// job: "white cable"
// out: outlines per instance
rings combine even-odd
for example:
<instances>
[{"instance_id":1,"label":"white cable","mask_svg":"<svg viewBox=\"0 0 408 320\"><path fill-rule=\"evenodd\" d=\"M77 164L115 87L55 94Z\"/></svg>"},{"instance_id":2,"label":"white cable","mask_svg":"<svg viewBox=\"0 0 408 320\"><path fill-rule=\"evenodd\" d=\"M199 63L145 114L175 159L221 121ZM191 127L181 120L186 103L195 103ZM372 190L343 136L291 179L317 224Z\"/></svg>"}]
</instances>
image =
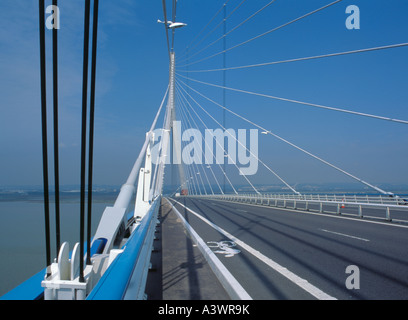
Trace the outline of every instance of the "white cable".
<instances>
[{"instance_id":1,"label":"white cable","mask_svg":"<svg viewBox=\"0 0 408 320\"><path fill-rule=\"evenodd\" d=\"M261 160L246 147L241 142L231 135L229 135L233 138L253 156L266 168L272 173L282 182L293 192L297 194L299 194L299 192L298 192L293 188L275 172L270 168ZM211 115L193 98L188 94L184 88L183 89L196 104L210 117L222 128L227 132L228 132L225 127L224 127ZM248 180L244 174L244 176L247 181L253 188L258 194L260 194L258 191L249 180L249 178ZM238 170L240 169L236 166Z\"/></svg>"},{"instance_id":2,"label":"white cable","mask_svg":"<svg viewBox=\"0 0 408 320\"><path fill-rule=\"evenodd\" d=\"M196 193L202 195L200 184L197 177L196 170L191 166L185 165L184 168L187 168L188 171L190 176L190 181L191 179L195 186ZM184 142L184 146L182 146L183 142L181 139L180 143L183 149L187 143L188 142ZM204 193L206 193L205 188L203 182ZM182 163L178 164L181 165L182 165ZM183 123L182 121L181 124ZM197 192L198 189L198 193ZM181 131L182 133L182 130ZM194 173L191 173L192 172Z\"/></svg>"},{"instance_id":3,"label":"white cable","mask_svg":"<svg viewBox=\"0 0 408 320\"><path fill-rule=\"evenodd\" d=\"M208 176L205 169L204 170L204 166L201 162L202 173L203 172L205 176L208 183L208 185L212 194L213 196L214 194L214 192L211 186L211 184L209 180ZM189 125L191 129L192 127L192 125L189 119L185 110L181 107L178 109L181 110L183 115L184 115L184 118ZM180 106L184 105L183 104L181 100L182 99L179 99L180 103ZM198 126L195 127L198 129ZM191 115L190 116L191 118Z\"/></svg>"},{"instance_id":4,"label":"white cable","mask_svg":"<svg viewBox=\"0 0 408 320\"><path fill-rule=\"evenodd\" d=\"M232 138L234 139L243 147L253 156L266 168L273 174L282 182L293 192L297 194L301 194L293 188L274 171L270 168L250 150L245 146L241 142L231 135ZM184 88L183 89L196 104L210 117L222 128L227 132L229 132L210 114L193 98L191 96ZM248 179L247 180L255 190L257 190L256 189ZM228 111L227 107L224 109ZM259 194L258 190L257 193ZM245 174L244 177L246 177Z\"/></svg>"},{"instance_id":5,"label":"white cable","mask_svg":"<svg viewBox=\"0 0 408 320\"><path fill-rule=\"evenodd\" d=\"M201 118L192 107L191 105L183 94L184 93L180 92L181 95L190 107L194 112L206 129L209 129ZM228 182L234 191L235 194L239 194L238 193L230 180L220 164L218 162L218 165L223 174L226 178ZM207 142L204 138L204 141L208 149L211 153L215 160L216 160L216 158L213 152L209 147ZM218 185L220 189L222 194L224 194L224 193L221 188L219 182L218 184L218 179L216 179ZM216 141L218 144L220 143L216 140ZM235 163L234 163L236 167L237 167ZM238 168L237 168L238 170L240 169Z\"/></svg>"},{"instance_id":6,"label":"white cable","mask_svg":"<svg viewBox=\"0 0 408 320\"><path fill-rule=\"evenodd\" d=\"M192 125L190 121L186 111L183 107L186 108L183 101L178 97L180 102L180 104L182 107L180 109L184 115L184 117L189 124L191 128L192 126ZM205 169L204 168L203 164L201 162L202 171L203 171L206 178L212 194L214 195L214 192L211 186L211 184L209 180L208 176ZM197 130L198 128L198 127L194 120L194 122L195 123ZM191 114L189 114L190 118L193 120L191 116Z\"/></svg>"},{"instance_id":7,"label":"white cable","mask_svg":"<svg viewBox=\"0 0 408 320\"><path fill-rule=\"evenodd\" d=\"M134 186L136 183L140 168L144 159L146 150L148 145L151 134L155 127L163 106L164 102L165 99L168 93L168 86L164 96L158 111L153 122L149 131L149 135L147 135L143 146L140 152L138 157L135 162L125 184L126 185L130 186ZM129 200L131 199L126 197L126 192L120 193L116 201L117 204L121 203L121 201L126 201L124 202L131 201ZM125 196L123 197L122 198L122 193ZM123 207L127 207L127 205L125 206Z\"/></svg>"},{"instance_id":8,"label":"white cable","mask_svg":"<svg viewBox=\"0 0 408 320\"><path fill-rule=\"evenodd\" d=\"M211 171L214 178L219 188L221 193L224 194L222 189L217 178L216 177L213 170L211 166L209 166L210 171ZM185 107L185 112L188 113L188 114L194 123L196 128L198 129L198 126L196 122L188 109L184 103L183 102L184 109ZM209 150L210 150L212 157L214 157L214 159L216 159L214 154L212 150L211 151L206 140L204 138L204 142ZM225 174L221 165L219 164L218 164L221 170ZM179 92L179 88L177 86L176 88L177 92ZM185 98L180 91L180 95L185 99ZM188 101L187 102L188 104Z\"/></svg>"},{"instance_id":9,"label":"white cable","mask_svg":"<svg viewBox=\"0 0 408 320\"><path fill-rule=\"evenodd\" d=\"M198 190L200 191L196 185L196 183L195 183L193 175L191 173L191 169L188 165L187 167L187 170L189 174L190 178L188 179L191 180L192 189L194 190L194 194L197 195L198 195L197 189Z\"/></svg>"},{"instance_id":10,"label":"white cable","mask_svg":"<svg viewBox=\"0 0 408 320\"><path fill-rule=\"evenodd\" d=\"M191 58L196 55L207 49L222 39L226 37L226 36L234 31L250 20L258 14L264 10L277 0L273 0L271 1L263 7L257 11L240 23L225 34L214 41L208 45L204 48L193 54L194 55L189 56L189 58ZM243 0L238 7L245 1L247 0ZM223 20L219 25L223 22L224 22ZM186 60L181 61L182 62ZM224 20L226 21L227 19Z\"/></svg>"},{"instance_id":11,"label":"white cable","mask_svg":"<svg viewBox=\"0 0 408 320\"><path fill-rule=\"evenodd\" d=\"M207 195L207 190L201 174L197 164L193 161L191 169L193 170L193 174L194 174L198 183L198 179L197 176L199 176L200 181L201 179L201 184L204 191L205 195ZM181 111L180 114L181 118L179 119L182 121L181 124L183 124L183 123L182 119L184 118L184 130L188 129L187 128L187 121L185 116L184 116L182 108L179 108L177 109ZM187 143L188 142L185 142L185 146ZM201 191L201 188L200 189Z\"/></svg>"},{"instance_id":12,"label":"white cable","mask_svg":"<svg viewBox=\"0 0 408 320\"><path fill-rule=\"evenodd\" d=\"M163 139L160 140L159 149L158 147L159 152L157 152L156 163L153 176L151 180L152 182L151 189L149 193L149 199L153 199L156 195L155 193L157 185L157 180L156 180L159 169L161 163L160 159L161 157L161 153L163 145ZM165 125L166 118L167 112L167 108L163 119L162 129ZM167 96L167 92L166 90L166 94ZM163 131L165 130L163 129L162 130Z\"/></svg>"},{"instance_id":13,"label":"white cable","mask_svg":"<svg viewBox=\"0 0 408 320\"><path fill-rule=\"evenodd\" d=\"M204 31L223 9L229 1L230 0L227 0L217 12L210 20L201 31L197 34L186 48L189 49L190 49L190 47L195 40L196 39L197 39L200 34ZM187 53L180 56L181 57L187 54ZM194 47L198 45L196 43L196 45Z\"/></svg>"},{"instance_id":14,"label":"white cable","mask_svg":"<svg viewBox=\"0 0 408 320\"><path fill-rule=\"evenodd\" d=\"M380 116L364 113L338 108L332 107L311 103L290 99L274 96L258 93L253 92L239 89L232 88L214 84L208 83L183 76L184 75L176 74L184 78L192 81L210 86L216 87L233 91L254 95L273 99L288 102L319 108L324 109L341 112L351 114L383 120L405 124L408 124L408 121L392 118Z\"/></svg>"},{"instance_id":15,"label":"white cable","mask_svg":"<svg viewBox=\"0 0 408 320\"><path fill-rule=\"evenodd\" d=\"M204 125L207 130L208 128L202 120L195 111L182 93L181 94L187 103L190 107L200 119L201 121ZM225 171L223 169L222 171L224 175L228 180L233 188L235 193L237 194L237 193L236 189L232 186L232 184L228 178ZM259 193L258 191L248 179L245 175L244 177L247 181L253 188L255 192ZM238 167L234 161L232 161L238 171L240 171ZM221 146L217 139L214 140L216 141L221 148ZM229 154L227 154L228 158L232 160ZM208 145L204 138L204 141L208 148ZM219 163L219 165L221 169L221 165ZM215 158L214 154L212 153L214 157ZM212 136L214 137L213 133ZM225 149L224 152L225 154Z\"/></svg>"},{"instance_id":16,"label":"white cable","mask_svg":"<svg viewBox=\"0 0 408 320\"><path fill-rule=\"evenodd\" d=\"M234 8L234 9L226 18L221 20L213 29L204 36L203 36L199 42L192 47L187 47L185 51L187 52L178 57L181 58L186 56L188 56L181 61L183 62L189 59L189 54L190 50L196 47L208 37L216 30L218 29L220 25L221 25L228 20L231 15L247 0L243 0L238 6ZM227 1L219 11L217 14L225 7L228 1Z\"/></svg>"},{"instance_id":17,"label":"white cable","mask_svg":"<svg viewBox=\"0 0 408 320\"><path fill-rule=\"evenodd\" d=\"M394 194L390 192L385 191L375 186L374 186L355 176L326 161L311 153L292 143L257 124L236 113L225 107L219 104L197 91L184 83L180 80L183 84L201 96L210 101L218 106L245 121L251 124L269 134L299 150L318 160L352 178L366 185L383 194L387 195L394 196Z\"/></svg>"},{"instance_id":18,"label":"white cable","mask_svg":"<svg viewBox=\"0 0 408 320\"><path fill-rule=\"evenodd\" d=\"M177 70L180 72L189 72L191 73L208 72L224 71L231 70L235 70L239 69L259 67L285 63L296 62L322 58L339 56L344 55L374 51L401 47L408 46L408 43L401 43L399 44L389 45L370 48L354 50L336 53L320 55L284 60L255 64L240 66L224 68L213 69L201 70Z\"/></svg>"},{"instance_id":19,"label":"white cable","mask_svg":"<svg viewBox=\"0 0 408 320\"><path fill-rule=\"evenodd\" d=\"M188 66L207 60L223 53L231 50L241 46L264 36L280 29L300 20L320 11L325 9L333 5L342 1L343 0L337 0L333 2L320 8L301 16L284 24L272 29L252 38L247 40L227 49L217 53L210 56L194 62L181 66L182 67Z\"/></svg>"},{"instance_id":20,"label":"white cable","mask_svg":"<svg viewBox=\"0 0 408 320\"><path fill-rule=\"evenodd\" d=\"M207 195L207 191L203 180L201 176L200 169L199 171L198 166L193 160L192 164L192 168L194 173L200 177L201 183L205 194ZM182 109L180 108L177 109L181 111L180 114L180 120L182 125L183 123L183 118L184 120L184 131L186 130L187 126L187 121ZM182 133L183 131L183 126L182 128Z\"/></svg>"},{"instance_id":21,"label":"white cable","mask_svg":"<svg viewBox=\"0 0 408 320\"><path fill-rule=\"evenodd\" d=\"M206 129L209 129L201 118L192 107L191 105L181 91L180 90L181 95L187 103L197 116L201 122L202 122ZM234 191L235 194L239 194L238 193L230 180L220 164L218 164L219 167L223 174L226 178L228 182ZM210 150L210 149L207 142L205 140L203 141L207 144L206 145L211 152L211 153L215 160L216 159L214 154L212 150ZM238 170L239 170L235 163L234 163ZM216 141L218 144L220 143L216 140ZM217 182L218 184L218 179ZM222 190L221 192L223 193ZM220 146L221 148L221 145Z\"/></svg>"}]
</instances>

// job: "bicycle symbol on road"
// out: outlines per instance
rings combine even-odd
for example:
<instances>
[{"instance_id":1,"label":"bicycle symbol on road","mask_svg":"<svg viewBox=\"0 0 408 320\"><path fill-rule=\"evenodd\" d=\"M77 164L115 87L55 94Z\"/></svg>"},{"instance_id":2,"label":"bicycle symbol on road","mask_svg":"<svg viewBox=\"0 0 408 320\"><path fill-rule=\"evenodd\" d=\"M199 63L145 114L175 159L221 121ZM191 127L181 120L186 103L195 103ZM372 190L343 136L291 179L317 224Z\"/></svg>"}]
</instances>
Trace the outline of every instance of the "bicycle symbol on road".
<instances>
[{"instance_id":1,"label":"bicycle symbol on road","mask_svg":"<svg viewBox=\"0 0 408 320\"><path fill-rule=\"evenodd\" d=\"M214 253L225 254L225 257L232 257L237 254L241 252L240 250L232 248L236 246L236 243L232 241L221 241L219 242L211 241L207 243L210 248L219 248L219 250L214 251Z\"/></svg>"}]
</instances>

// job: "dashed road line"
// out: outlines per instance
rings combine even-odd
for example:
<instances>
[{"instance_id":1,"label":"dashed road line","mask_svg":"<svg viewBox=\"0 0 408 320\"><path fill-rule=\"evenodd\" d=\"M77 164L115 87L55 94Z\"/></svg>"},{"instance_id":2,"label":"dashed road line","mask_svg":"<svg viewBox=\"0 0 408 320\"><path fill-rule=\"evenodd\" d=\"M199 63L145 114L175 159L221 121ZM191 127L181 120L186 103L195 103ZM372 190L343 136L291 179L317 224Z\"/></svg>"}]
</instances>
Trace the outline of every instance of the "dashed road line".
<instances>
[{"instance_id":1,"label":"dashed road line","mask_svg":"<svg viewBox=\"0 0 408 320\"><path fill-rule=\"evenodd\" d=\"M328 230L322 229L318 229L324 232L330 233L342 236L351 238L363 241L369 242L371 240L367 239L354 236L341 233Z\"/></svg>"}]
</instances>

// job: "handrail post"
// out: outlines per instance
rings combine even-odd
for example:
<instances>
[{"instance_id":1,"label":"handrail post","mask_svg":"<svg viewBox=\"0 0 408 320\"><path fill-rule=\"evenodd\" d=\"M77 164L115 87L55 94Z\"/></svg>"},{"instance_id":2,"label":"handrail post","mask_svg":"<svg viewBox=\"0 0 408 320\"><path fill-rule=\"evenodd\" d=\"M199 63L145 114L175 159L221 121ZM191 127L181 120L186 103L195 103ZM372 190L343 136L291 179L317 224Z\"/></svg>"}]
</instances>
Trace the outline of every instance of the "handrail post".
<instances>
[{"instance_id":1,"label":"handrail post","mask_svg":"<svg viewBox=\"0 0 408 320\"><path fill-rule=\"evenodd\" d=\"M386 209L386 219L387 221L391 221L392 220L390 214L390 207L387 206Z\"/></svg>"}]
</instances>

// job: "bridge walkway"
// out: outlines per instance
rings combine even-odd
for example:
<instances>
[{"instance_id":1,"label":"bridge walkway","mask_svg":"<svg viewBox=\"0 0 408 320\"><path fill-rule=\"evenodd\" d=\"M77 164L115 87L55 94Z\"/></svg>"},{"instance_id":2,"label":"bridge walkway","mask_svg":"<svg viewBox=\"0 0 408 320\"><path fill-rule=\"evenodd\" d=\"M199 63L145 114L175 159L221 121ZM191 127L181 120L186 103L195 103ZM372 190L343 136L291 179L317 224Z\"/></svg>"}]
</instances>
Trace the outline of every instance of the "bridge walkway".
<instances>
[{"instance_id":1,"label":"bridge walkway","mask_svg":"<svg viewBox=\"0 0 408 320\"><path fill-rule=\"evenodd\" d=\"M230 298L226 291L221 284L203 255L193 240L188 234L182 222L167 201L163 198L159 214L159 219L160 223L156 231L153 250L151 259L152 267L149 273L147 281L146 292L148 300L229 300Z\"/></svg>"}]
</instances>

